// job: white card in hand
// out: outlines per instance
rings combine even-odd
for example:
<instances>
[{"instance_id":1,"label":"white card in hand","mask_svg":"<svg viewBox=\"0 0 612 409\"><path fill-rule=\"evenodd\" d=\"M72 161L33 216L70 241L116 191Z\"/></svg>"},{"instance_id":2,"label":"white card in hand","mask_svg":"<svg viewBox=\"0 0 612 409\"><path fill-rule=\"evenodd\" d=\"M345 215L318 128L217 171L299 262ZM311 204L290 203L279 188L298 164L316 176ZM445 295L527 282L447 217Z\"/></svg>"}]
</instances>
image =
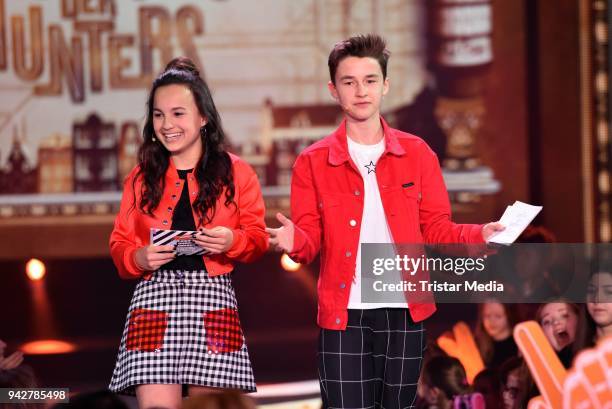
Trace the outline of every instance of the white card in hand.
<instances>
[{"instance_id":1,"label":"white card in hand","mask_svg":"<svg viewBox=\"0 0 612 409\"><path fill-rule=\"evenodd\" d=\"M175 247L176 256L191 255L204 255L209 253L209 252L195 243L194 238L198 231L190 231L168 230L152 228L150 230L150 236L151 244L158 245L171 245Z\"/></svg>"},{"instance_id":2,"label":"white card in hand","mask_svg":"<svg viewBox=\"0 0 612 409\"><path fill-rule=\"evenodd\" d=\"M508 245L514 242L537 215L542 210L542 206L534 206L518 201L517 201L512 205L507 207L499 221L506 229L492 236L487 242Z\"/></svg>"}]
</instances>

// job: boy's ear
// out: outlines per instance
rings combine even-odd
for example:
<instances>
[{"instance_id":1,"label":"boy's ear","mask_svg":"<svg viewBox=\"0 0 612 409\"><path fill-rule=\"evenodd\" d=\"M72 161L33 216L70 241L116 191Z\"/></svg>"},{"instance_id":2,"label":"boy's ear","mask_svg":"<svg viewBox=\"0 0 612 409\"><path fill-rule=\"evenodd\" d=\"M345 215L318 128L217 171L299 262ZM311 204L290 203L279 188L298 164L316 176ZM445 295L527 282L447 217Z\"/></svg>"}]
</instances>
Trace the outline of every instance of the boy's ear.
<instances>
[{"instance_id":1,"label":"boy's ear","mask_svg":"<svg viewBox=\"0 0 612 409\"><path fill-rule=\"evenodd\" d=\"M383 96L387 94L389 90L389 77L387 77L383 82L383 90L382 94Z\"/></svg>"},{"instance_id":2,"label":"boy's ear","mask_svg":"<svg viewBox=\"0 0 612 409\"><path fill-rule=\"evenodd\" d=\"M338 100L338 93L336 88L332 81L329 81L328 84L328 89L331 95L334 99Z\"/></svg>"}]
</instances>

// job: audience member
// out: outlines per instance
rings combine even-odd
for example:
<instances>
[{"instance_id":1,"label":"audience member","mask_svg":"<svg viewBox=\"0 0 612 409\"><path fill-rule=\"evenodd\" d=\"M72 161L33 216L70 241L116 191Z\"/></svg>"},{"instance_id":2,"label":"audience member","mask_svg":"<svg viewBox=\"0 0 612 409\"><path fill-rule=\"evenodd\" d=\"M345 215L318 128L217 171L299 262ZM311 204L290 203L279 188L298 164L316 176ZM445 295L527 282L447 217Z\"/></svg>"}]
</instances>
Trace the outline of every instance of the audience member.
<instances>
[{"instance_id":1,"label":"audience member","mask_svg":"<svg viewBox=\"0 0 612 409\"><path fill-rule=\"evenodd\" d=\"M478 310L478 319L475 332L475 338L482 358L487 368L496 368L509 358L517 355L518 349L512 335L513 329L518 320L515 305L503 304L496 302L488 302L479 305Z\"/></svg>"},{"instance_id":2,"label":"audience member","mask_svg":"<svg viewBox=\"0 0 612 409\"><path fill-rule=\"evenodd\" d=\"M578 320L579 308L577 304L558 301L560 302L551 302L541 305L536 314L536 319L542 327L545 334L562 363L565 368L570 368L573 357L573 343L575 339Z\"/></svg>"},{"instance_id":3,"label":"audience member","mask_svg":"<svg viewBox=\"0 0 612 409\"><path fill-rule=\"evenodd\" d=\"M501 399L501 383L497 371L498 367L495 369L485 369L478 373L474 379L473 386L474 391L481 393L484 397L486 409L504 409Z\"/></svg>"},{"instance_id":4,"label":"audience member","mask_svg":"<svg viewBox=\"0 0 612 409\"><path fill-rule=\"evenodd\" d=\"M576 340L574 344L574 352L575 354L581 350L595 346L597 342L605 337L612 336L612 269L605 269L608 271L599 271L592 275L589 281L587 292L587 302L581 309L580 319L577 326L577 331Z\"/></svg>"}]
</instances>

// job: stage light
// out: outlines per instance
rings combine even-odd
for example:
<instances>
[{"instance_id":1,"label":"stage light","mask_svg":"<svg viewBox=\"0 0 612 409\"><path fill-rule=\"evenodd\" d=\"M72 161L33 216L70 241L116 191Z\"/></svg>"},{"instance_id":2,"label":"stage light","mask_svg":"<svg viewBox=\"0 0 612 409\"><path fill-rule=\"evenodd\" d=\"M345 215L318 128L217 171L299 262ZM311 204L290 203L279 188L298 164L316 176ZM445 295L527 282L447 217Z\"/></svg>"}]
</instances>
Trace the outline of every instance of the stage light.
<instances>
[{"instance_id":1,"label":"stage light","mask_svg":"<svg viewBox=\"0 0 612 409\"><path fill-rule=\"evenodd\" d=\"M25 354L34 355L41 355L62 354L72 352L76 350L76 346L71 343L63 341L51 339L44 340L34 341L23 344L20 348Z\"/></svg>"},{"instance_id":2,"label":"stage light","mask_svg":"<svg viewBox=\"0 0 612 409\"><path fill-rule=\"evenodd\" d=\"M280 259L281 265L286 271L289 271L294 272L300 269L301 265L300 263L297 263L290 258L287 254L283 254Z\"/></svg>"},{"instance_id":3,"label":"stage light","mask_svg":"<svg viewBox=\"0 0 612 409\"><path fill-rule=\"evenodd\" d=\"M40 280L45 276L46 268L43 262L37 259L33 258L28 261L26 265L26 273L29 279L35 281Z\"/></svg>"}]
</instances>

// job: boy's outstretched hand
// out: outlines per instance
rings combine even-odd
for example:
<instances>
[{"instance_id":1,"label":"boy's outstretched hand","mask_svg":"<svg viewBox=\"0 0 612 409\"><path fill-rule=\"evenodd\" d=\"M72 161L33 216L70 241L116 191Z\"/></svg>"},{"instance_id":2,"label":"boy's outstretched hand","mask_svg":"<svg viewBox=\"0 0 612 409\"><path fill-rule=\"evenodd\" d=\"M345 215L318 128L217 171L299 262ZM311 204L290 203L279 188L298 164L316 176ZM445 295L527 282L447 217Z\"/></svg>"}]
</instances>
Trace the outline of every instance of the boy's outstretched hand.
<instances>
[{"instance_id":1,"label":"boy's outstretched hand","mask_svg":"<svg viewBox=\"0 0 612 409\"><path fill-rule=\"evenodd\" d=\"M499 232L503 231L506 228L501 223L497 222L491 222L483 226L482 231L482 235L485 242L488 242L491 237Z\"/></svg>"},{"instance_id":2,"label":"boy's outstretched hand","mask_svg":"<svg viewBox=\"0 0 612 409\"><path fill-rule=\"evenodd\" d=\"M277 251L289 253L293 250L294 238L294 233L295 229L292 221L281 213L277 213L275 218L283 225L279 228L266 228L266 231L270 234L269 242L270 246L274 248Z\"/></svg>"}]
</instances>

